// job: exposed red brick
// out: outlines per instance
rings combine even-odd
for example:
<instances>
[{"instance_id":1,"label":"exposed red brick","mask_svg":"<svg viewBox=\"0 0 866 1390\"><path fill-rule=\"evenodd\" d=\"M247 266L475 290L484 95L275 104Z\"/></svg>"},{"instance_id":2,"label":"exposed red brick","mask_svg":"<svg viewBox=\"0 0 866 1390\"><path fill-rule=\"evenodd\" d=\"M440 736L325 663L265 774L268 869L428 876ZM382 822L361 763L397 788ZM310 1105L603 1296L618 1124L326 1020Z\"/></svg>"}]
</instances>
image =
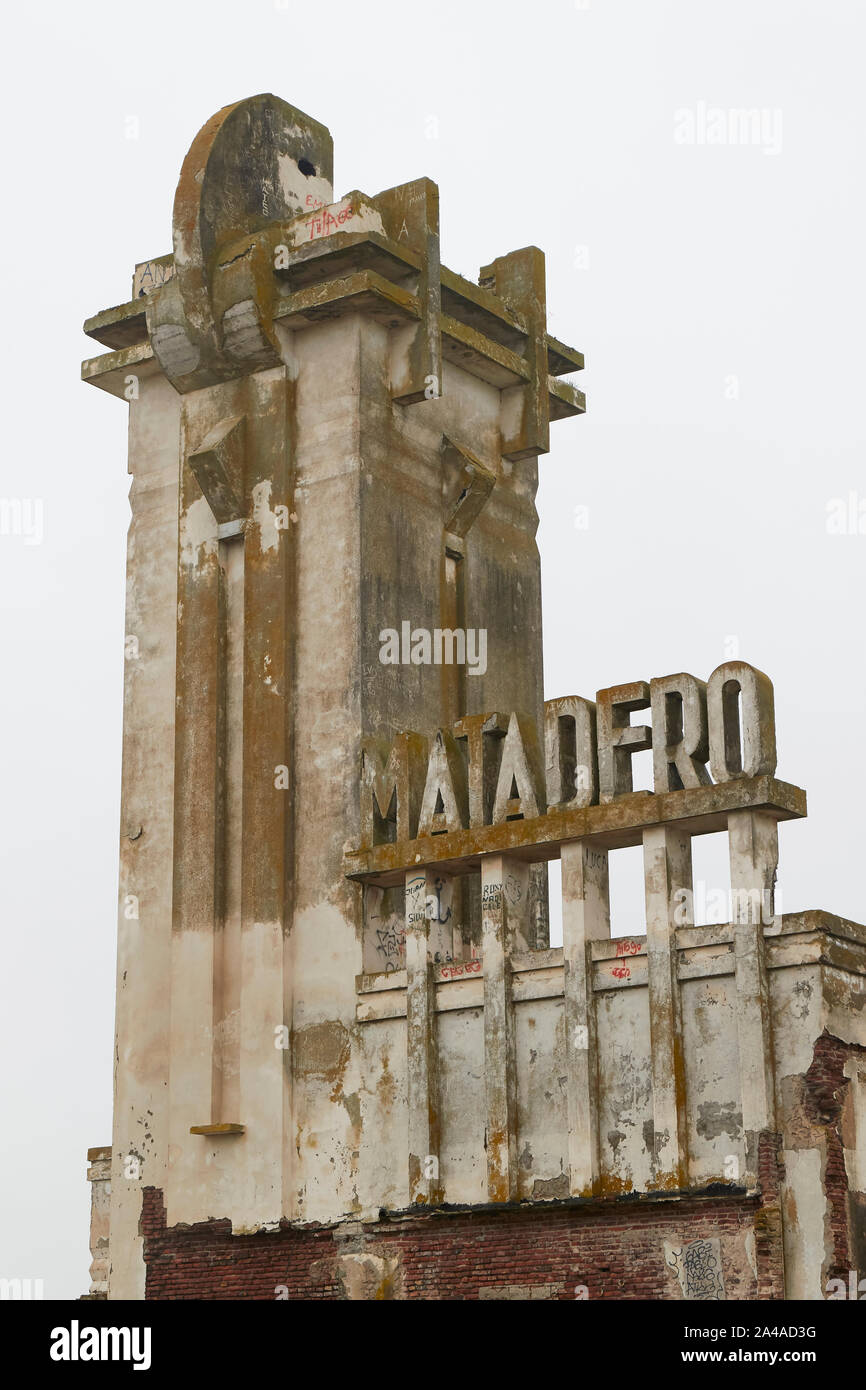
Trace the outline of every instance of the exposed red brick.
<instances>
[{"instance_id":1,"label":"exposed red brick","mask_svg":"<svg viewBox=\"0 0 866 1390\"><path fill-rule=\"evenodd\" d=\"M664 1201L597 1202L593 1204L418 1214L367 1224L351 1249L399 1261L403 1297L426 1300L475 1300L483 1289L511 1286L562 1285L558 1299L574 1299L576 1285L586 1285L591 1299L632 1300L678 1298L678 1286L664 1262L664 1241L720 1237L723 1253L749 1229L755 1230L758 1280L726 1276L728 1298L782 1298L781 1226L775 1202L777 1136L768 1136L765 1160L769 1203L756 1196L729 1194ZM147 1267L147 1299L275 1299L277 1286L287 1287L289 1300L343 1298L336 1260L350 1248L337 1229L295 1228L284 1222L278 1232L232 1236L229 1221L204 1222L188 1227L167 1228L161 1191L146 1188L141 1222Z\"/></svg>"},{"instance_id":2,"label":"exposed red brick","mask_svg":"<svg viewBox=\"0 0 866 1390\"><path fill-rule=\"evenodd\" d=\"M856 1252L863 1239L862 1225L863 1214L858 1203L852 1201L849 1193L841 1130L841 1118L849 1083L844 1074L845 1063L852 1053L862 1054L866 1049L853 1044L847 1044L825 1031L816 1043L812 1062L804 1078L804 1108L808 1120L824 1132L824 1163L823 1182L829 1205L833 1254L821 1281L840 1278L847 1282L849 1270L858 1268Z\"/></svg>"}]
</instances>

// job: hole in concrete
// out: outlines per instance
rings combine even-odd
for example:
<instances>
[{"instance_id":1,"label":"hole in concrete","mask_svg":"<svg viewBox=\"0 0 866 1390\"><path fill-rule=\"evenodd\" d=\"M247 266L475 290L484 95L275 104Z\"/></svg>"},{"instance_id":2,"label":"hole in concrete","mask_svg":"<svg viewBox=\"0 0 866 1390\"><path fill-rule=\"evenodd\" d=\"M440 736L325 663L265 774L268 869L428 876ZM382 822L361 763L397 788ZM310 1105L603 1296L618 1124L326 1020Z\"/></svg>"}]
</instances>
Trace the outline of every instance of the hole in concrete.
<instances>
[{"instance_id":1,"label":"hole in concrete","mask_svg":"<svg viewBox=\"0 0 866 1390\"><path fill-rule=\"evenodd\" d=\"M316 174L316 170L314 164L303 156L297 162L299 170L306 178Z\"/></svg>"},{"instance_id":2,"label":"hole in concrete","mask_svg":"<svg viewBox=\"0 0 866 1390\"><path fill-rule=\"evenodd\" d=\"M729 680L724 683L722 691L722 702L724 715L726 760L730 775L735 776L742 774L742 700L741 687L736 680Z\"/></svg>"}]
</instances>

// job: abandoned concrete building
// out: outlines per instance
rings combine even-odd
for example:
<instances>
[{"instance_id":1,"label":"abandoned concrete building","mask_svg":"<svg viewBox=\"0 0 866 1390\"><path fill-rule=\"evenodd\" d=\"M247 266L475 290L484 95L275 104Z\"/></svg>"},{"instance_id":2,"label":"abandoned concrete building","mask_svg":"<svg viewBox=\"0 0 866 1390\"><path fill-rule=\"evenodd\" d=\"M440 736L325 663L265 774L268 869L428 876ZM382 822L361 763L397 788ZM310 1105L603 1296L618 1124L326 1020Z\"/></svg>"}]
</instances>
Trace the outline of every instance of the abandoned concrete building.
<instances>
[{"instance_id":1,"label":"abandoned concrete building","mask_svg":"<svg viewBox=\"0 0 866 1390\"><path fill-rule=\"evenodd\" d=\"M817 1299L866 1262L866 928L819 911L775 912L779 822L806 815L805 792L777 779L772 684L744 661L726 662L705 679L681 673L544 702L536 485L552 422L585 410L572 378L584 359L547 332L544 255L533 246L498 256L473 283L440 265L437 187L428 180L334 200L329 130L279 99L264 94L218 111L192 142L176 192L171 253L135 266L131 299L88 320L84 330L108 350L83 364L83 378L128 403L130 495L113 1132L110 1147L89 1150L93 1199L91 1297L303 1299ZM691 837L722 831L730 842L731 909L726 926L694 923ZM611 937L608 856L639 844L645 857L645 933ZM547 861L561 859L563 946L549 946ZM652 749L654 791L632 790L632 753Z\"/></svg>"}]
</instances>

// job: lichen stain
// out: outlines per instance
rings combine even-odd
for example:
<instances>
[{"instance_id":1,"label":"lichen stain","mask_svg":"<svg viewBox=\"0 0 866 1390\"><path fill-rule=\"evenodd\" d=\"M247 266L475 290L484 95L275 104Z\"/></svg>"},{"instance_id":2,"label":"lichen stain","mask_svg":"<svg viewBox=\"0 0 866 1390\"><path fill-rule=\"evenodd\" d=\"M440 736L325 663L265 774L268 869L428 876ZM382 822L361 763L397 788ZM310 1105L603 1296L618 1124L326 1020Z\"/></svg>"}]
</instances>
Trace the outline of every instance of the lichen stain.
<instances>
[{"instance_id":1,"label":"lichen stain","mask_svg":"<svg viewBox=\"0 0 866 1390\"><path fill-rule=\"evenodd\" d=\"M354 1129L359 1130L361 1123L361 1118L360 1095L356 1092L348 1095L341 1093L338 1098L349 1116L350 1122Z\"/></svg>"},{"instance_id":2,"label":"lichen stain","mask_svg":"<svg viewBox=\"0 0 866 1390\"><path fill-rule=\"evenodd\" d=\"M625 1134L617 1130L610 1130L607 1135L608 1142L612 1149L615 1157L620 1144L625 1138Z\"/></svg>"},{"instance_id":3,"label":"lichen stain","mask_svg":"<svg viewBox=\"0 0 866 1390\"><path fill-rule=\"evenodd\" d=\"M350 1037L348 1029L338 1020L312 1024L294 1034L292 1051L295 1073L305 1076L320 1076L332 1082L340 1080L350 1055Z\"/></svg>"},{"instance_id":4,"label":"lichen stain","mask_svg":"<svg viewBox=\"0 0 866 1390\"><path fill-rule=\"evenodd\" d=\"M392 1110L397 1099L397 1088L396 1079L389 1069L389 1055L387 1051L383 1051L381 1057L382 1072L376 1086L382 1108L386 1113Z\"/></svg>"},{"instance_id":5,"label":"lichen stain","mask_svg":"<svg viewBox=\"0 0 866 1390\"><path fill-rule=\"evenodd\" d=\"M737 1109L735 1102L706 1101L698 1105L697 1133L707 1140L711 1140L726 1132L733 1141L742 1133L742 1111Z\"/></svg>"},{"instance_id":6,"label":"lichen stain","mask_svg":"<svg viewBox=\"0 0 866 1390\"><path fill-rule=\"evenodd\" d=\"M615 1174L607 1173L602 1176L599 1183L599 1195L608 1196L621 1195L633 1191L633 1181L629 1178L624 1179Z\"/></svg>"},{"instance_id":7,"label":"lichen stain","mask_svg":"<svg viewBox=\"0 0 866 1390\"><path fill-rule=\"evenodd\" d=\"M784 1204L786 1221L786 1225L792 1232L798 1228L798 1212L796 1200L793 1190L790 1187L786 1189L784 1197Z\"/></svg>"}]
</instances>

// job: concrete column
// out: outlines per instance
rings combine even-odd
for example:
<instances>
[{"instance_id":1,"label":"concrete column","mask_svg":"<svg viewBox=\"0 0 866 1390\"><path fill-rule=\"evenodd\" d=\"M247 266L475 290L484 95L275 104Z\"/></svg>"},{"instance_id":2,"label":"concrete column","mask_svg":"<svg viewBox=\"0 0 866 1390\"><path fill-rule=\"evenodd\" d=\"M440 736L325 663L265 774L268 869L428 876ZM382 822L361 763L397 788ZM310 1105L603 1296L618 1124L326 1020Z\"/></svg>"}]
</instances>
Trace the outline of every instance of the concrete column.
<instances>
[{"instance_id":1,"label":"concrete column","mask_svg":"<svg viewBox=\"0 0 866 1390\"><path fill-rule=\"evenodd\" d=\"M691 835L658 825L643 832L645 882L648 976L653 1098L654 1147L653 1152L654 1187L680 1190L688 1185L688 1156L684 1060L680 994L677 976L676 926L693 925Z\"/></svg>"},{"instance_id":2,"label":"concrete column","mask_svg":"<svg viewBox=\"0 0 866 1390\"><path fill-rule=\"evenodd\" d=\"M292 1024L292 989L284 925L291 920L294 854L294 705L287 697L294 676L295 644L291 618L294 608L296 558L294 526L279 524L278 507L291 507L294 495L294 390L283 367L253 374L245 383L250 449L245 482L252 500L252 518L246 523L245 550L242 739L242 790L239 825L242 911L240 915L239 968L238 1115L224 1114L223 1119L243 1121L255 1142L237 1150L236 1224L248 1226L292 1212L297 1201L294 1178L295 1144L284 1140L292 1131L291 1053L274 1047L275 1026ZM289 789L276 773L278 766L289 767Z\"/></svg>"},{"instance_id":3,"label":"concrete column","mask_svg":"<svg viewBox=\"0 0 866 1390\"><path fill-rule=\"evenodd\" d=\"M135 639L137 655L125 662L122 807L120 847L120 905L117 958L114 1113L112 1138L111 1227L114 1243L110 1282L112 1299L143 1300L146 1282L141 1229L142 1186L165 1187L168 1152L168 1117L166 1101L170 1048L170 999L166 984L171 972L175 734L178 495L177 443L180 430L180 397L163 377L151 377L140 381L140 399L129 404L129 469L133 476L128 543L126 633ZM129 1181L125 1175L125 1159L132 1153L142 1154L141 1136L146 1131L152 1140L142 1165L142 1181ZM210 1084L209 1065L204 1074L205 1098Z\"/></svg>"},{"instance_id":4,"label":"concrete column","mask_svg":"<svg viewBox=\"0 0 866 1390\"><path fill-rule=\"evenodd\" d=\"M91 1205L90 1246L91 1256L90 1275L91 1281L88 1299L107 1299L110 1262L109 1240L110 1230L111 1159L113 1153L110 1147L89 1148L87 1155L88 1163L87 1177L91 1185Z\"/></svg>"},{"instance_id":5,"label":"concrete column","mask_svg":"<svg viewBox=\"0 0 866 1390\"><path fill-rule=\"evenodd\" d=\"M529 949L529 865L509 857L496 855L483 858L481 868L482 898L482 938L484 981L484 1038L487 1121L486 1147L487 1151L488 1199L493 1202L514 1200L517 1195L517 1123L514 1022L512 994L511 955Z\"/></svg>"},{"instance_id":6,"label":"concrete column","mask_svg":"<svg viewBox=\"0 0 866 1390\"><path fill-rule=\"evenodd\" d=\"M771 921L774 914L773 890L778 862L778 828L776 820L765 813L745 810L730 813L728 823L736 986L739 1061L746 1167L743 1181L747 1187L757 1182L758 1138L762 1130L775 1130L775 1106L771 1026L764 937L764 919Z\"/></svg>"},{"instance_id":7,"label":"concrete column","mask_svg":"<svg viewBox=\"0 0 866 1390\"><path fill-rule=\"evenodd\" d=\"M410 1203L422 1205L441 1201L439 1162L438 1061L435 1038L435 987L430 959L431 939L433 932L427 888L436 876L431 873L409 872L405 880L406 924L407 1018L407 1081Z\"/></svg>"},{"instance_id":8,"label":"concrete column","mask_svg":"<svg viewBox=\"0 0 866 1390\"><path fill-rule=\"evenodd\" d=\"M610 938L609 870L607 850L596 849L580 840L563 846L561 857L568 1128L569 1183L571 1196L591 1196L598 1190L600 1175L598 1132L598 1101L596 1020L592 984L591 941Z\"/></svg>"},{"instance_id":9,"label":"concrete column","mask_svg":"<svg viewBox=\"0 0 866 1390\"><path fill-rule=\"evenodd\" d=\"M221 1113L224 1079L233 1103L237 1098L237 1052L232 1039L236 1037L238 914L225 933L226 765L226 722L227 645L236 653L242 642L242 605L235 590L231 603L232 623L241 627L227 642L229 621L226 575L220 564L219 522L205 497L191 462L215 420L244 413L241 401L220 386L182 396L177 607L177 681L175 695L175 784L170 996L168 1147L172 1159L166 1173L165 1198L169 1224L177 1222L185 1191L198 1191L200 1204L192 1219L203 1219L210 1209L208 1186L215 1181L213 1164L206 1171L201 1138L189 1135L192 1127L241 1122L241 1115Z\"/></svg>"}]
</instances>

